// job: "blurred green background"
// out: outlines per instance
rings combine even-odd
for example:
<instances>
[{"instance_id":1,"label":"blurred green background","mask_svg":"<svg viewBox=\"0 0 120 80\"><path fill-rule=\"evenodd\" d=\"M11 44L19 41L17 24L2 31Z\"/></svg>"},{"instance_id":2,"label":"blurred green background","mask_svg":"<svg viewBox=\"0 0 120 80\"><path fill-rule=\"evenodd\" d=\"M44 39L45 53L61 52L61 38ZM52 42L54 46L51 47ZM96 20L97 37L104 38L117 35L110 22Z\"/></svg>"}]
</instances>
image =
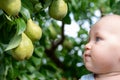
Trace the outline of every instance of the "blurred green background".
<instances>
[{"instance_id":1,"label":"blurred green background","mask_svg":"<svg viewBox=\"0 0 120 80\"><path fill-rule=\"evenodd\" d=\"M115 13L116 14L120 14L120 1L118 0L65 0L66 3L68 7L68 12L66 16L60 21L50 17L49 12L48 14L49 7L51 3L54 0L21 0L22 4L22 8L18 15L16 16L7 16L5 12L1 9L0 10L0 80L77 80L83 75L89 73L84 66L82 58L82 55L84 51L84 46L87 42L88 32L92 24L93 24L99 19L105 15L107 14L111 14ZM26 23L26 20L31 16L32 19L38 23L42 30L42 38L38 41L34 42L34 52L31 58L27 60L25 60L19 61L14 59L11 55L11 50L5 51L6 47L10 46L10 48L16 45L15 43L17 40L17 38L13 39L13 35L15 35L16 27L19 23L19 31L23 31L22 30L24 27L21 26L27 26L23 23ZM18 22L16 22L16 19L18 19L23 20ZM72 29L74 29L69 32L66 31L71 28ZM76 31L74 37L72 34Z\"/></svg>"}]
</instances>

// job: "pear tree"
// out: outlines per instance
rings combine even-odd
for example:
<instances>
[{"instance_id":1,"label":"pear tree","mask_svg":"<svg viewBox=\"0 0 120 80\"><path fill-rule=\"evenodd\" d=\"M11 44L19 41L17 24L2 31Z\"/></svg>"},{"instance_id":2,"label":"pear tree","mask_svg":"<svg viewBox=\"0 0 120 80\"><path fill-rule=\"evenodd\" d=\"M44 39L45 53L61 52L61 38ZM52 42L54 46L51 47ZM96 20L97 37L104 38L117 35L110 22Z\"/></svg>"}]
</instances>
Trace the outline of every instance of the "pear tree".
<instances>
[{"instance_id":1,"label":"pear tree","mask_svg":"<svg viewBox=\"0 0 120 80\"><path fill-rule=\"evenodd\" d=\"M89 30L91 25L95 22L94 20L98 19L107 14L115 13L116 14L120 14L119 8L120 6L120 1L118 0L64 0L0 0L0 72L0 80L79 80L79 79L82 75L90 73L88 72L84 66L82 56L83 51L84 53L84 46L87 42L88 30ZM75 32L76 23L79 28L77 29L76 36L74 36L74 37L70 35L74 30ZM70 34L66 34L69 32Z\"/></svg>"}]
</instances>

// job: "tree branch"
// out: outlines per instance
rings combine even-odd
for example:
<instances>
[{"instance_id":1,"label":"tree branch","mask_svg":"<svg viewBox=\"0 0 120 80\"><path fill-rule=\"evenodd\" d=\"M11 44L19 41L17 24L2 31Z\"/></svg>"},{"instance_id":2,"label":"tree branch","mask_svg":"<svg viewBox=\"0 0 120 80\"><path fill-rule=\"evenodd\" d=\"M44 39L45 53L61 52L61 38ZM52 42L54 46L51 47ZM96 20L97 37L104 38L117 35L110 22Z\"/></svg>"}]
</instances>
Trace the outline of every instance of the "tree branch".
<instances>
[{"instance_id":1,"label":"tree branch","mask_svg":"<svg viewBox=\"0 0 120 80\"><path fill-rule=\"evenodd\" d=\"M61 33L61 38L56 41L53 42L52 48L55 49L59 46L58 45L62 44L64 40L65 37L64 32L64 24L65 26L64 22L62 22Z\"/></svg>"},{"instance_id":2,"label":"tree branch","mask_svg":"<svg viewBox=\"0 0 120 80\"><path fill-rule=\"evenodd\" d=\"M45 49L45 52L50 59L59 67L63 69L64 68L64 64L56 57L55 52L55 51L58 46L59 45L63 43L65 37L64 32L64 26L65 26L64 22L62 22L61 31L61 38L56 41L53 41L52 44L51 48L47 49Z\"/></svg>"}]
</instances>

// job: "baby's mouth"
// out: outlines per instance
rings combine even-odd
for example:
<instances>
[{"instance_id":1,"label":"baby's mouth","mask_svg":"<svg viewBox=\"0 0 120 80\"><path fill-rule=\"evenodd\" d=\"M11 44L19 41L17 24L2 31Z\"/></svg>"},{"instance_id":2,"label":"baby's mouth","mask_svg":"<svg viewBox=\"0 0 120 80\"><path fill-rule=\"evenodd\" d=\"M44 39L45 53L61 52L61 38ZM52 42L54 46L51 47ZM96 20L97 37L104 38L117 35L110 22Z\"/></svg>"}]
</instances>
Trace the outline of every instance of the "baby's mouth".
<instances>
[{"instance_id":1,"label":"baby's mouth","mask_svg":"<svg viewBox=\"0 0 120 80\"><path fill-rule=\"evenodd\" d=\"M91 57L90 53L84 53L84 57Z\"/></svg>"},{"instance_id":2,"label":"baby's mouth","mask_svg":"<svg viewBox=\"0 0 120 80\"><path fill-rule=\"evenodd\" d=\"M84 53L84 59L85 61L89 61L91 58L91 57L90 53Z\"/></svg>"}]
</instances>

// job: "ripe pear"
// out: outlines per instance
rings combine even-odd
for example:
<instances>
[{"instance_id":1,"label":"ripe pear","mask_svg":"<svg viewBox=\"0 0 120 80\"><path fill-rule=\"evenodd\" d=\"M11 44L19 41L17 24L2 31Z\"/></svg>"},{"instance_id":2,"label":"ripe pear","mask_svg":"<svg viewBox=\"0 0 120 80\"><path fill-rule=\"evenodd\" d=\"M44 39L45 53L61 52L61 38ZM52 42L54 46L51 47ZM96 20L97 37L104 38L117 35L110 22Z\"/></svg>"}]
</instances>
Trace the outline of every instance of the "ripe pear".
<instances>
[{"instance_id":1,"label":"ripe pear","mask_svg":"<svg viewBox=\"0 0 120 80\"><path fill-rule=\"evenodd\" d=\"M41 26L39 26L34 22L33 22L31 18L29 20L28 18L27 25L25 32L25 33L32 41L36 41L40 39L42 35L42 29L39 27Z\"/></svg>"},{"instance_id":2,"label":"ripe pear","mask_svg":"<svg viewBox=\"0 0 120 80\"><path fill-rule=\"evenodd\" d=\"M49 7L49 15L53 18L57 20L61 20L66 16L68 9L67 3L63 0L53 0L50 6Z\"/></svg>"},{"instance_id":3,"label":"ripe pear","mask_svg":"<svg viewBox=\"0 0 120 80\"><path fill-rule=\"evenodd\" d=\"M14 48L12 51L12 56L17 60L21 60L28 59L32 56L34 48L32 41L25 35L27 34L22 33L22 39L19 45L17 46L19 47Z\"/></svg>"},{"instance_id":4,"label":"ripe pear","mask_svg":"<svg viewBox=\"0 0 120 80\"><path fill-rule=\"evenodd\" d=\"M0 8L4 10L7 14L11 16L12 15L17 15L19 12L21 8L21 0L0 0Z\"/></svg>"}]
</instances>

